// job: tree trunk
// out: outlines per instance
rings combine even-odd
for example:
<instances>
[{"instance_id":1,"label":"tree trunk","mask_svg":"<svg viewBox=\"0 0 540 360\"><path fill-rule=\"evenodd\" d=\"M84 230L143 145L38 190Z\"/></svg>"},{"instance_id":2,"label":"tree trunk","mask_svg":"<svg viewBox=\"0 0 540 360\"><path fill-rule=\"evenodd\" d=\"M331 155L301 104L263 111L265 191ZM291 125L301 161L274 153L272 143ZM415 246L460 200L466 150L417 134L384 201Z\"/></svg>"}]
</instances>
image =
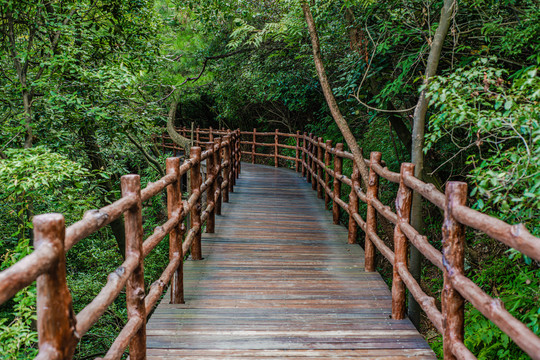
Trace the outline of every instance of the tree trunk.
<instances>
[{"instance_id":1,"label":"tree trunk","mask_svg":"<svg viewBox=\"0 0 540 360\"><path fill-rule=\"evenodd\" d=\"M412 142L412 161L415 165L415 177L421 179L424 172L424 160L423 153L425 129L425 119L429 103L429 99L426 94L426 88L421 93L414 112ZM435 33L429 54L423 84L427 85L429 81L436 73L442 49L443 44L453 17L454 7L455 0L444 0L443 6L438 27ZM422 233L423 228L422 207L422 199L421 195L415 192L413 196L413 201L411 213L411 224L418 232ZM420 283L421 273L421 265L422 257L420 252L412 245L409 259L410 271L415 279ZM409 293L409 317L414 324L418 327L420 318L420 307Z\"/></svg>"},{"instance_id":2,"label":"tree trunk","mask_svg":"<svg viewBox=\"0 0 540 360\"><path fill-rule=\"evenodd\" d=\"M90 161L91 169L95 171L102 171L106 169L107 165L100 152L96 139L95 130L90 126L86 126L80 129L80 135L83 141L86 153ZM110 223L110 226L117 244L119 252L124 258L125 254L125 231L123 219L119 218ZM104 179L100 181L100 185L108 192L113 192L113 187L111 181L108 179Z\"/></svg>"},{"instance_id":3,"label":"tree trunk","mask_svg":"<svg viewBox=\"0 0 540 360\"><path fill-rule=\"evenodd\" d=\"M174 126L177 108L178 106L178 100L173 100L171 103L168 115L166 127L167 132L171 138L172 141L184 149L186 156L189 156L189 152L191 147L191 143L190 139L184 137L179 134L176 130Z\"/></svg>"},{"instance_id":4,"label":"tree trunk","mask_svg":"<svg viewBox=\"0 0 540 360\"><path fill-rule=\"evenodd\" d=\"M24 145L25 149L31 148L33 144L32 116L32 95L28 90L23 90L23 102L24 114L26 133Z\"/></svg>"},{"instance_id":5,"label":"tree trunk","mask_svg":"<svg viewBox=\"0 0 540 360\"><path fill-rule=\"evenodd\" d=\"M315 65L323 93L333 118L340 130L353 155L360 172L364 184L368 184L369 170L363 159L362 153L357 143L355 138L350 129L347 122L342 115L337 104L327 77L321 55L319 39L313 17L310 8L306 1L302 1L302 7L306 20L311 40Z\"/></svg>"}]
</instances>

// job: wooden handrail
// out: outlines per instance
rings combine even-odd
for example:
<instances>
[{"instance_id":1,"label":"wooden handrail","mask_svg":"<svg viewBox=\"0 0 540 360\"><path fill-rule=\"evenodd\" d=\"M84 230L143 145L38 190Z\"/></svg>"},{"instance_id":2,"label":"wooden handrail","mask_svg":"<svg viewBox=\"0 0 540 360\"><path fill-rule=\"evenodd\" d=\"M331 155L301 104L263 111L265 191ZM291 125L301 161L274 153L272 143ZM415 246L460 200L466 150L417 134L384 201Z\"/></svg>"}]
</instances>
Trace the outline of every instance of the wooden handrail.
<instances>
[{"instance_id":1,"label":"wooden handrail","mask_svg":"<svg viewBox=\"0 0 540 360\"><path fill-rule=\"evenodd\" d=\"M191 156L181 164L179 158L168 158L166 164L167 174L157 181L149 184L141 191L139 175L126 175L121 178L122 198L103 208L86 212L82 219L66 228L62 214L47 214L35 216L33 220L35 250L17 263L0 273L0 304L6 302L20 290L37 280L37 300L39 351L37 359L71 359L81 338L97 321L125 287L126 293L128 320L103 359L120 359L129 345L130 359L137 360L146 358L146 318L159 299L167 284L171 283L171 303L183 303L183 260L190 246L193 259L201 259L200 234L204 221L207 221L207 232L211 226L214 214L219 214L221 201L228 202L228 193L233 190L232 186L240 171L240 130L226 132L209 130L213 142L204 153L199 147L192 148ZM126 240L125 262L109 275L106 284L95 298L75 316L73 311L70 291L67 286L65 254L77 243L123 215L125 220ZM142 215L142 203L165 190L167 191L168 221L154 230L153 234L143 241ZM159 279L149 287L149 292L145 294L143 263L146 256L164 239L169 234L169 262ZM192 181L191 195L187 200L181 201L181 178L187 171L191 171ZM209 164L207 180L202 182L200 165L205 158ZM200 201L201 193L208 191L208 202L205 210L201 209ZM192 224L190 231L186 234L184 220L190 211Z\"/></svg>"},{"instance_id":2,"label":"wooden handrail","mask_svg":"<svg viewBox=\"0 0 540 360\"><path fill-rule=\"evenodd\" d=\"M239 151L238 155L248 155L253 164L259 158L274 158L274 165L279 166L277 158L289 160L282 165L293 167L302 174L321 198L323 194L327 204L331 199L334 223L339 222L339 209L343 209L349 216L349 240L356 240L357 225L365 232L366 271L374 271L374 249L378 249L394 268L392 290L393 318L404 318L405 300L404 292L405 286L418 302L432 323L443 336L445 359L476 359L463 343L463 298L467 300L511 338L522 349L534 359L540 359L540 339L526 326L510 314L499 300L490 297L463 274L463 230L465 226L478 230L493 238L540 262L540 239L530 234L522 224L511 225L493 217L465 206L466 190L463 183L448 182L446 194L441 193L433 184L426 183L414 177L411 164L403 164L401 173L389 171L380 158L380 153L372 153L369 160L363 159L370 168L369 182L366 186L367 194L362 191L357 166L351 153L343 150L343 144L339 143L333 149L331 142L324 142L322 138L305 133L258 132L254 131L240 131L242 138L237 145L248 146L244 151ZM411 195L413 190L445 212L445 224L443 230L443 253L439 251L429 243L427 237L420 234L410 225L408 215ZM444 272L443 309L437 309L434 298L427 296L407 268L408 241L412 243L430 262ZM377 187L379 177L400 185L396 201L397 214L377 199ZM377 235L375 220L378 212L395 226L394 252ZM342 174L342 159L353 160L353 174L350 178ZM364 221L358 212L358 199L368 205L367 219ZM348 203L341 199L341 183L351 186ZM280 136L286 139L295 138L296 145L279 144ZM257 153L256 147L273 148L271 153ZM294 156L279 154L279 149L294 150ZM271 136L275 137L272 142L263 142L258 139ZM200 134L207 134L208 130L200 129Z\"/></svg>"}]
</instances>

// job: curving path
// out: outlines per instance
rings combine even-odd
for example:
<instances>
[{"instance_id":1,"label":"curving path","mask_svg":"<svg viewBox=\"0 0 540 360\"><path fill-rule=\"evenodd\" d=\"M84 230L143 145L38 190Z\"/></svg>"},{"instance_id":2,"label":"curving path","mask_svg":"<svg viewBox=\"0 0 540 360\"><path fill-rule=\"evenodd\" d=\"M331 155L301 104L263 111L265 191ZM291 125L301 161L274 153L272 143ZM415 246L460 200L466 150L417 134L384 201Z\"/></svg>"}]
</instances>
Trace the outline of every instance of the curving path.
<instances>
[{"instance_id":1,"label":"curving path","mask_svg":"<svg viewBox=\"0 0 540 360\"><path fill-rule=\"evenodd\" d=\"M223 204L222 216L217 216L215 234L203 234L203 261L186 261L184 268L186 304L170 305L168 293L150 318L147 328L148 359L282 359L331 358L354 359L436 359L433 353L409 320L391 320L391 293L379 274L364 272L363 252L359 245L347 245L347 231L344 227L332 224L331 212L324 210L324 203L298 173L285 169L242 163L242 172L228 204Z\"/></svg>"}]
</instances>

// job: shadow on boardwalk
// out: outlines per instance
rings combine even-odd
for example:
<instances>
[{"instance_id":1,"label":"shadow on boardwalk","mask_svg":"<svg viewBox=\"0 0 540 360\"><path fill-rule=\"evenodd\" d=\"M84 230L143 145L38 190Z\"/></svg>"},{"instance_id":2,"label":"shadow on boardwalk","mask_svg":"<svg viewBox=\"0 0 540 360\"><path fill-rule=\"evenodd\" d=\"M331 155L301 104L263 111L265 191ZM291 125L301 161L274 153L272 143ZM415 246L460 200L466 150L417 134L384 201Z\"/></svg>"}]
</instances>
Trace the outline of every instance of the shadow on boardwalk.
<instances>
[{"instance_id":1,"label":"shadow on boardwalk","mask_svg":"<svg viewBox=\"0 0 540 360\"><path fill-rule=\"evenodd\" d=\"M203 234L203 261L186 261L184 268L186 303L182 305L170 305L168 293L154 313L147 326L148 358L203 359L299 359L305 358L382 359L435 359L434 354L409 320L391 320L391 293L378 273L364 272L363 253L359 245L347 245L347 231L344 227L332 224L331 214L299 174L289 170L258 165L242 164L242 173L228 204L223 204L223 215L216 217L216 234Z\"/></svg>"}]
</instances>

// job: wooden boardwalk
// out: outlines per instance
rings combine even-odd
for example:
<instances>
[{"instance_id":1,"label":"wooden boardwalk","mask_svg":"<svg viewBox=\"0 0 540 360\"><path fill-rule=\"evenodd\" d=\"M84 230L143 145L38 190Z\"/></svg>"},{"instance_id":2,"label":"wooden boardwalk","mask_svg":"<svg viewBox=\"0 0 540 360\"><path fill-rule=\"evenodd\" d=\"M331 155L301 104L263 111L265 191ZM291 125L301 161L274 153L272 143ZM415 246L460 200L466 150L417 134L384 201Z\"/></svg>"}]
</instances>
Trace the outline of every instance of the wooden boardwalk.
<instances>
[{"instance_id":1,"label":"wooden boardwalk","mask_svg":"<svg viewBox=\"0 0 540 360\"><path fill-rule=\"evenodd\" d=\"M332 224L331 212L324 209L324 202L316 198L316 194L299 174L286 169L246 164L242 164L242 173L228 204L223 204L223 215L216 217L216 234L204 234L202 244L204 261L186 261L184 267L185 305L170 305L168 294L154 312L147 326L148 359L303 359L307 358L380 359L436 359L433 353L409 320L391 320L391 293L378 273L363 272L363 253L359 245L347 245L347 231L344 227Z\"/></svg>"}]
</instances>

